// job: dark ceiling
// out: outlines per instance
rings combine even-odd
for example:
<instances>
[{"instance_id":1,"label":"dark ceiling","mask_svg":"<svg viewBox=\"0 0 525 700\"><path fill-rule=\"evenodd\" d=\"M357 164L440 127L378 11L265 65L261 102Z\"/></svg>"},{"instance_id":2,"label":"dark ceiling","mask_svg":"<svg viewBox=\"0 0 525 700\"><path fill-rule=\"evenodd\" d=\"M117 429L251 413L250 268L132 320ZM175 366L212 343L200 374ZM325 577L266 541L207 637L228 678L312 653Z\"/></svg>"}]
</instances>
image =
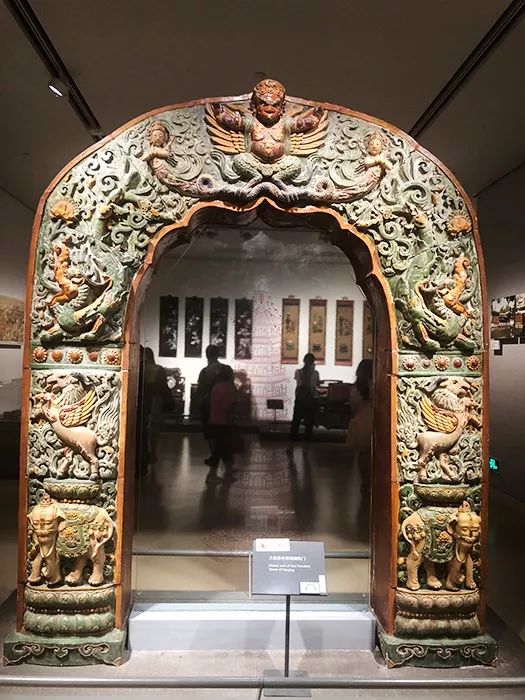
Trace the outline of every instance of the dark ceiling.
<instances>
[{"instance_id":1,"label":"dark ceiling","mask_svg":"<svg viewBox=\"0 0 525 700\"><path fill-rule=\"evenodd\" d=\"M206 96L247 93L263 73L282 81L291 95L336 103L377 116L409 132L450 80L505 11L513 10L524 3L475 0L424 2L420 0L352 2L348 0L148 0L70 2L63 0L5 1L0 7L0 83L2 87L1 133L3 137L0 186L32 209L52 177L72 158L94 141L67 100L54 98L48 88L50 74L9 8L26 5L35 15L103 131L108 133L137 115L157 107ZM475 194L524 161L525 131L521 125L525 102L522 80L525 14L517 11L509 28L421 132L417 139L453 170L471 194Z\"/></svg>"}]
</instances>

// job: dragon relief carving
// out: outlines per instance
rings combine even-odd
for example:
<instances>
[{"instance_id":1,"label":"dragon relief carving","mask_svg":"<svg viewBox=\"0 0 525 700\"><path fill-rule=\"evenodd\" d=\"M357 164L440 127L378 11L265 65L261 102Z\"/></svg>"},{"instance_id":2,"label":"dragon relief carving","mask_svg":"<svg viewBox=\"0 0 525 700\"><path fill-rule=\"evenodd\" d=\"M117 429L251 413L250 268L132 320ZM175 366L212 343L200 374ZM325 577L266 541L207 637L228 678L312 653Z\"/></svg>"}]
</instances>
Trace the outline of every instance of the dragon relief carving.
<instances>
[{"instance_id":1,"label":"dragon relief carving","mask_svg":"<svg viewBox=\"0 0 525 700\"><path fill-rule=\"evenodd\" d=\"M116 477L119 397L118 377L114 374L94 375L75 372L58 371L36 379L37 389L32 395L31 426L29 441L29 473L38 476L53 476L60 479L70 477L95 479Z\"/></svg>"},{"instance_id":2,"label":"dragon relief carving","mask_svg":"<svg viewBox=\"0 0 525 700\"><path fill-rule=\"evenodd\" d=\"M440 256L435 248L431 222L425 214L419 213L414 216L414 224L418 239L418 247L416 253L395 285L393 291L396 305L402 317L412 330L416 343L412 342L409 335L403 335L402 339L405 346L415 345L427 351L434 351L452 346L464 352L472 352L478 345L476 339L472 338L472 329L468 322L475 314L470 302L477 287L470 279L471 264L469 258L458 250L456 258Z\"/></svg>"},{"instance_id":3,"label":"dragon relief carving","mask_svg":"<svg viewBox=\"0 0 525 700\"><path fill-rule=\"evenodd\" d=\"M134 154L133 144L127 142L128 154L117 141L109 147L94 154L73 169L51 196L45 212L40 233L32 311L32 337L40 343L49 344L65 341L120 340L122 333L122 319L133 276L141 263L151 238L161 226L177 221L186 210L190 199L181 196L175 201L151 175L145 163Z\"/></svg>"},{"instance_id":4,"label":"dragon relief carving","mask_svg":"<svg viewBox=\"0 0 525 700\"><path fill-rule=\"evenodd\" d=\"M410 380L399 379L398 449L400 469L404 479L421 483L445 482L457 484L466 481L472 483L480 479L481 473L481 436L482 420L480 380L457 377L448 377L441 379Z\"/></svg>"}]
</instances>

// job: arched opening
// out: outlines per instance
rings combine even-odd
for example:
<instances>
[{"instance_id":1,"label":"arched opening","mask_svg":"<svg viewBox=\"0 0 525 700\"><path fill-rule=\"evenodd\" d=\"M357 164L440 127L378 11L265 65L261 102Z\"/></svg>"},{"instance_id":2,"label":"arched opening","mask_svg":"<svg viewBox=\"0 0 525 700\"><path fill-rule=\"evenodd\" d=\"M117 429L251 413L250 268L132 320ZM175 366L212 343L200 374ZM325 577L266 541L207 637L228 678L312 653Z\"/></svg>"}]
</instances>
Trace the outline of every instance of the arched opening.
<instances>
[{"instance_id":1,"label":"arched opening","mask_svg":"<svg viewBox=\"0 0 525 700\"><path fill-rule=\"evenodd\" d=\"M343 229L338 221L329 213L317 211L312 207L308 214L287 213L270 201L264 200L254 204L242 211L211 205L198 211L198 216L177 227L168 227L158 235L148 257L136 278L136 293L133 306L130 305L127 320L128 337L138 337L136 329L140 322L140 306L146 293L145 289L163 257L179 247L191 245L205 224L214 226L227 224L236 228L245 227L259 218L263 223L271 225L275 230L286 228L286 236L281 239L284 246L294 244L294 232L299 227L317 232L324 232L328 243L341 251L352 266L345 269L350 287L351 279L349 270L353 270L361 287L366 287L376 315L381 321L377 336L382 352L374 353L377 374L374 386L377 393L374 404L380 407L374 422L374 443L388 446L390 438L388 408L391 402L392 385L389 379L390 371L384 357L391 356L390 344L395 334L392 329L393 320L389 312L385 293L380 280L373 281L377 272L377 264L367 242L349 227ZM391 561L389 542L387 511L389 501L392 461L387 449L374 450L374 484L371 502L380 504L376 510L372 504L372 536L375 543L387 541L387 546L372 547L373 559L371 567L375 573L371 583L372 604L385 628L390 624L388 606L390 601L384 592L390 590L389 582L395 563ZM139 435L135 420L136 416L135 403L130 391L128 395L128 424L131 434ZM219 286L222 296L231 296L227 278L227 264L223 263L224 273L221 269L221 261L217 261L216 268L222 281ZM130 357L130 376L137 374L138 353L135 346ZM152 541L152 528L155 532L155 512L146 517L151 529L145 541ZM250 547L244 540L236 546L229 541L221 549L246 549ZM136 563L137 568L155 567L154 561L150 557L142 567L140 560ZM363 509L369 510L370 492L365 489ZM201 249L205 249L207 243L211 249L211 242L204 237L200 242ZM285 453L287 433L280 438L284 443L279 451ZM350 450L342 446L346 453L343 459L349 460L353 455ZM314 299L318 290L312 285L308 294ZM197 363L202 366L204 354L202 348ZM196 295L199 287L193 287L188 296ZM186 246L177 259L182 259L188 249ZM149 580L149 576L138 576L139 581ZM285 472L289 470L289 460L285 459ZM299 356L293 367L301 367ZM365 546L368 542L368 531L364 536ZM281 341L281 329L279 321L278 336ZM330 308L331 315L335 317L335 309ZM174 284L178 294L182 288ZM139 483L139 490L148 489ZM189 265L188 258L184 257L184 264ZM333 522L337 521L338 515L334 513ZM175 275L181 271L179 267L174 270ZM278 537L278 532L266 534ZM242 261L236 260L235 265L242 265ZM235 358L231 357L223 362L229 362ZM172 542L176 535L167 538ZM307 314L308 310L303 308L303 313ZM186 413L191 408L187 404ZM347 470L351 474L350 463ZM387 577L380 581L379 576ZM275 460L276 451L271 458ZM283 266L283 275L287 269Z\"/></svg>"},{"instance_id":2,"label":"arched opening","mask_svg":"<svg viewBox=\"0 0 525 700\"><path fill-rule=\"evenodd\" d=\"M486 372L487 340L483 265L474 211L461 187L444 166L394 126L341 107L287 97L283 85L265 79L249 95L177 105L138 117L76 159L57 176L41 199L34 224L28 287L33 289L27 308L21 448L18 629L3 645L6 660L47 664L121 662L131 595L132 494L135 463L135 425L128 415L137 395L139 338L134 317L157 258L176 241L189 241L197 227L209 223L245 225L259 216L271 226L302 226L320 229L348 257L376 314L373 509L371 603L380 626L379 639L388 664L451 665L494 663L496 643L484 634L487 462Z\"/></svg>"}]
</instances>

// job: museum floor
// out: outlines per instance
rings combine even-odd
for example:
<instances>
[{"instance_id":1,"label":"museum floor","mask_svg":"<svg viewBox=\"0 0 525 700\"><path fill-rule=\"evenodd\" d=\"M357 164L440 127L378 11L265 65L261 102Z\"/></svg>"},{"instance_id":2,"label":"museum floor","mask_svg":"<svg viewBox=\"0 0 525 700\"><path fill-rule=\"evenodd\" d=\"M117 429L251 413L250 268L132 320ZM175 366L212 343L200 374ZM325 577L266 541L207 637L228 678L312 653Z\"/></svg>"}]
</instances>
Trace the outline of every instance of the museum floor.
<instances>
[{"instance_id":1,"label":"museum floor","mask_svg":"<svg viewBox=\"0 0 525 700\"><path fill-rule=\"evenodd\" d=\"M368 496L362 493L358 471L344 444L326 443L297 444L291 449L287 442L260 441L254 436L247 436L247 449L238 461L239 472L235 481L206 484L206 446L200 434L163 433L156 463L137 480L137 533L134 540L134 549L191 549L208 551L248 549L254 537L268 535L325 541L326 550L368 550ZM494 490L491 499L489 546L489 602L500 637L501 661L497 668L431 672L420 669L387 670L371 652L294 652L290 667L305 670L315 677L423 678L492 677L525 674L525 655L517 635L525 639L525 600L521 587L525 576L525 560L522 554L516 557L516 537L522 530L525 506ZM1 676L18 675L39 677L56 675L113 678L136 676L260 676L265 668L279 667L281 660L279 653L133 652L130 661L120 668L46 669L30 665L0 669L0 697L71 696L98 697L100 689L38 689L2 687ZM182 592L200 592L204 598L213 591L244 593L249 586L246 558L138 556L134 557L134 587L144 595L150 590L158 595L169 591L175 601ZM3 479L0 483L0 560L0 594L3 600L14 588L16 540L16 482ZM313 690L313 697L405 698L524 698L524 688L481 690ZM368 559L337 559L328 561L328 592L366 599L368 592ZM129 698L182 696L190 698L257 697L257 689L173 690L113 689L104 693ZM0 635L13 624L14 600L12 596L0 610Z\"/></svg>"}]
</instances>

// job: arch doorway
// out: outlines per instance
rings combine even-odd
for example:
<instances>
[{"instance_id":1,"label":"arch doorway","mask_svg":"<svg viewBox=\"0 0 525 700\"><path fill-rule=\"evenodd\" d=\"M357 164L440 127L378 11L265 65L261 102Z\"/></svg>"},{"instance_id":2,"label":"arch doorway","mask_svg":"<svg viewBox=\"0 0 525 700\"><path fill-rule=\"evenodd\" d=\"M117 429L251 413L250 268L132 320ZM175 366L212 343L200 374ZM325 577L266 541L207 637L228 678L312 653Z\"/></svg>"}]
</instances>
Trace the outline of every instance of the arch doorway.
<instances>
[{"instance_id":1,"label":"arch doorway","mask_svg":"<svg viewBox=\"0 0 525 700\"><path fill-rule=\"evenodd\" d=\"M483 269L475 216L467 197L452 175L408 136L386 123L337 106L288 97L279 82L265 79L247 96L196 101L142 115L79 156L59 174L41 198L34 225L29 272L32 290L27 312L20 493L18 628L4 643L6 660L48 664L120 663L131 591L131 549L135 427L131 419L137 394L138 338L133 318L155 260L175 239L188 240L203 223L247 224L258 215L272 225L305 225L321 229L352 261L360 284L376 310L377 329L375 366L371 605L378 621L380 645L388 663L448 666L495 662L495 643L484 633L486 518L486 339Z\"/></svg>"}]
</instances>

